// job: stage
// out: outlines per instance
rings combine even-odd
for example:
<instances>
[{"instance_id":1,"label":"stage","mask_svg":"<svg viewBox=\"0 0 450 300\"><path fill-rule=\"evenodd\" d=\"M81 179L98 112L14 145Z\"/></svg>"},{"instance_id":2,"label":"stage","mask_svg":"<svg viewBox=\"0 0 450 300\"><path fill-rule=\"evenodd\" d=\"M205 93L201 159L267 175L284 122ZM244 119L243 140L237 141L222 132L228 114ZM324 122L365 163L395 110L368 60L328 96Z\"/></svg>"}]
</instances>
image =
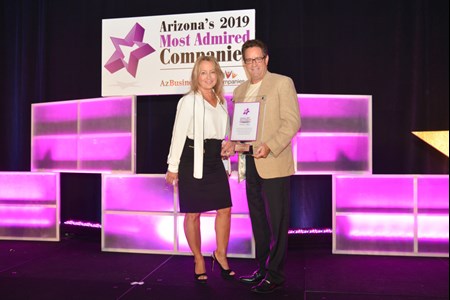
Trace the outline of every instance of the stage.
<instances>
[{"instance_id":1,"label":"stage","mask_svg":"<svg viewBox=\"0 0 450 300\"><path fill-rule=\"evenodd\" d=\"M211 263L210 257L206 258L208 281L206 285L195 283L193 273L193 260L192 256L105 252L101 252L100 229L82 229L71 226L61 228L62 237L60 242L23 241L0 240L0 293L3 300L22 299L179 299L263 299L352 300L414 300L449 299L449 258L331 254L331 233L290 235L288 257L286 266L287 280L284 288L268 295L250 293L250 287L237 281L227 281L221 278L219 270L210 271ZM230 258L229 263L238 275L250 273L255 269L254 259L245 258Z\"/></svg>"}]
</instances>

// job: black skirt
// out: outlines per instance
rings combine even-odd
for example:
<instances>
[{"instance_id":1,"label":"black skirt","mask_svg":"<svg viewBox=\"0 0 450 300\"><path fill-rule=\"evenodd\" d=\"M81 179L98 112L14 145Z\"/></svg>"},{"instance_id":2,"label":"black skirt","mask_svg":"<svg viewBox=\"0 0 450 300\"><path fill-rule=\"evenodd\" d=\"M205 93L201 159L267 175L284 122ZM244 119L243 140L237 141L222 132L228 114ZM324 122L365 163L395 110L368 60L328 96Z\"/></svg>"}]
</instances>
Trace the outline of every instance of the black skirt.
<instances>
[{"instance_id":1,"label":"black skirt","mask_svg":"<svg viewBox=\"0 0 450 300\"><path fill-rule=\"evenodd\" d=\"M215 139L205 139L204 144L203 171L203 179L197 179L193 177L194 159L194 140L187 138L185 144L180 161L178 178L179 200L180 212L185 213L196 213L203 212L225 208L232 206L228 176L225 170L220 153L222 141Z\"/></svg>"}]
</instances>

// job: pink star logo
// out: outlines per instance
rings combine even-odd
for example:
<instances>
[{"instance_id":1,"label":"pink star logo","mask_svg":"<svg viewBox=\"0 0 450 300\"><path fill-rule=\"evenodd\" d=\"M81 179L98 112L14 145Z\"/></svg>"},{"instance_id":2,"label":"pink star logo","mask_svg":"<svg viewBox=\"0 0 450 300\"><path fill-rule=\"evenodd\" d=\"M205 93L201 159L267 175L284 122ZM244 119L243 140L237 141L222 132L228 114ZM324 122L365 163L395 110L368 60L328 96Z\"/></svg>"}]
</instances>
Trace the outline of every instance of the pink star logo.
<instances>
[{"instance_id":1,"label":"pink star logo","mask_svg":"<svg viewBox=\"0 0 450 300\"><path fill-rule=\"evenodd\" d=\"M114 73L124 68L134 77L136 77L137 68L139 60L148 55L156 51L155 49L148 44L143 42L143 38L145 30L140 24L136 23L129 33L127 34L125 38L121 38L111 37L112 42L116 50L115 51L104 66L110 73ZM136 45L137 49L131 51L127 63L124 58L125 56L122 51L120 47L125 46L132 47Z\"/></svg>"}]
</instances>

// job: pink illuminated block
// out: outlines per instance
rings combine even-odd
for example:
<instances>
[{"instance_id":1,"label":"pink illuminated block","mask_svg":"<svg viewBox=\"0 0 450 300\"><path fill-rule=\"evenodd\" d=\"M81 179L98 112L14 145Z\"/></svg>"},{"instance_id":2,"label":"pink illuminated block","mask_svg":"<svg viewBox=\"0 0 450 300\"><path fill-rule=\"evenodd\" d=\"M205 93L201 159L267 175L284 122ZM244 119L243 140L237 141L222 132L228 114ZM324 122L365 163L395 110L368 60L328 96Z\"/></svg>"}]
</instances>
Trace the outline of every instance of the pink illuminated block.
<instances>
[{"instance_id":1,"label":"pink illuminated block","mask_svg":"<svg viewBox=\"0 0 450 300\"><path fill-rule=\"evenodd\" d=\"M351 135L310 134L302 133L297 134L294 144L294 158L297 163L297 174L318 173L324 174L328 173L357 172L369 172L371 168L369 145L369 141L366 135L358 135L350 134Z\"/></svg>"},{"instance_id":2,"label":"pink illuminated block","mask_svg":"<svg viewBox=\"0 0 450 300\"><path fill-rule=\"evenodd\" d=\"M448 175L333 175L333 253L383 254L423 256L449 256L449 237L448 190Z\"/></svg>"},{"instance_id":3,"label":"pink illuminated block","mask_svg":"<svg viewBox=\"0 0 450 300\"><path fill-rule=\"evenodd\" d=\"M79 103L80 107L80 111L81 119L92 119L111 118L122 117L129 118L133 113L133 104L130 100L130 97L107 97L105 98L101 98L85 99Z\"/></svg>"},{"instance_id":4,"label":"pink illuminated block","mask_svg":"<svg viewBox=\"0 0 450 300\"><path fill-rule=\"evenodd\" d=\"M128 133L132 131L132 120L135 114L133 104L128 97L111 97L100 100L96 99L90 100L85 100L80 103L80 133L117 133L124 132Z\"/></svg>"},{"instance_id":5,"label":"pink illuminated block","mask_svg":"<svg viewBox=\"0 0 450 300\"><path fill-rule=\"evenodd\" d=\"M409 239L412 241L414 237L414 219L413 215L409 214L388 213L384 214L374 213L354 213L350 215L340 216L341 221L340 225L336 230L336 234L343 235L357 239L376 238L390 240L405 239Z\"/></svg>"},{"instance_id":6,"label":"pink illuminated block","mask_svg":"<svg viewBox=\"0 0 450 300\"><path fill-rule=\"evenodd\" d=\"M250 219L248 215L232 215L231 224L230 239L228 247L228 257L255 257L252 232ZM217 247L215 229L214 231L215 214L203 214L200 221L201 225L202 245L202 251L205 253L212 253ZM190 254L190 250L184 233L183 226L184 218L181 214L177 219L178 226L179 252L183 253Z\"/></svg>"},{"instance_id":7,"label":"pink illuminated block","mask_svg":"<svg viewBox=\"0 0 450 300\"><path fill-rule=\"evenodd\" d=\"M349 135L311 134L299 133L293 143L294 147L294 160L297 161L297 169L296 174L324 174L347 173L352 173L356 172L367 173L371 173L370 143L367 136L350 134Z\"/></svg>"},{"instance_id":8,"label":"pink illuminated block","mask_svg":"<svg viewBox=\"0 0 450 300\"><path fill-rule=\"evenodd\" d=\"M81 135L79 138L79 145L80 149L79 154L80 161L125 161L131 163L130 159L132 150L132 138L131 134L117 134L113 135ZM129 164L128 168L132 167Z\"/></svg>"},{"instance_id":9,"label":"pink illuminated block","mask_svg":"<svg viewBox=\"0 0 450 300\"><path fill-rule=\"evenodd\" d=\"M32 108L31 171L46 171L100 173L114 172L135 173L135 145L136 101L135 96L125 96L121 97L110 97L75 100L33 104Z\"/></svg>"},{"instance_id":10,"label":"pink illuminated block","mask_svg":"<svg viewBox=\"0 0 450 300\"><path fill-rule=\"evenodd\" d=\"M59 197L59 174L55 173L42 173L20 172L0 172L0 203L20 203L22 200L24 203L43 204L57 204Z\"/></svg>"},{"instance_id":11,"label":"pink illuminated block","mask_svg":"<svg viewBox=\"0 0 450 300\"><path fill-rule=\"evenodd\" d=\"M335 237L334 243L335 247L334 252L377 254L385 254L412 253L414 250L414 216L409 214L375 214L373 213L361 214L354 213L350 215L340 215L336 216L336 227L332 230Z\"/></svg>"},{"instance_id":12,"label":"pink illuminated block","mask_svg":"<svg viewBox=\"0 0 450 300\"><path fill-rule=\"evenodd\" d=\"M371 96L367 95L337 95L315 94L299 94L298 97L300 109L302 117L307 118L313 117L326 118L360 118L368 120L371 109Z\"/></svg>"},{"instance_id":13,"label":"pink illuminated block","mask_svg":"<svg viewBox=\"0 0 450 300\"><path fill-rule=\"evenodd\" d=\"M55 136L46 136L34 137L32 145L32 154L31 169L32 171L43 170L72 169L77 169L78 145L78 138L73 135L63 135Z\"/></svg>"},{"instance_id":14,"label":"pink illuminated block","mask_svg":"<svg viewBox=\"0 0 450 300\"><path fill-rule=\"evenodd\" d=\"M28 206L22 205L0 205L0 227L4 227L4 229L23 228L35 229L40 227L41 228L48 228L56 226L55 222L56 208L41 207L29 205Z\"/></svg>"},{"instance_id":15,"label":"pink illuminated block","mask_svg":"<svg viewBox=\"0 0 450 300\"><path fill-rule=\"evenodd\" d=\"M129 211L140 212L175 212L175 197L173 187L166 184L164 175L146 175L142 174L132 175L104 174L102 177L102 196L103 210Z\"/></svg>"},{"instance_id":16,"label":"pink illuminated block","mask_svg":"<svg viewBox=\"0 0 450 300\"><path fill-rule=\"evenodd\" d=\"M103 251L124 251L150 253L190 254L188 250L183 228L184 214L179 213L178 204L177 189L167 185L164 174L102 174L102 231ZM231 176L230 181L233 200L231 231L228 252L229 257L254 257L254 246L251 227L245 195L245 183L237 184L237 180ZM205 251L212 251L216 244L214 224L215 212L202 213L201 221L202 225L202 241Z\"/></svg>"},{"instance_id":17,"label":"pink illuminated block","mask_svg":"<svg viewBox=\"0 0 450 300\"><path fill-rule=\"evenodd\" d=\"M52 102L50 103L42 103L32 104L32 132L33 136L68 134L77 134L78 103L74 102Z\"/></svg>"},{"instance_id":18,"label":"pink illuminated block","mask_svg":"<svg viewBox=\"0 0 450 300\"><path fill-rule=\"evenodd\" d=\"M234 173L229 177L229 181L232 201L232 213L247 214L248 214L248 204L247 202L245 181L239 183L238 180L237 175L238 174Z\"/></svg>"},{"instance_id":19,"label":"pink illuminated block","mask_svg":"<svg viewBox=\"0 0 450 300\"><path fill-rule=\"evenodd\" d=\"M421 240L426 241L424 240L433 241L439 240L442 241L447 241L447 245L448 247L449 231L449 218L448 214L446 215L428 215L422 214L418 216L418 238Z\"/></svg>"},{"instance_id":20,"label":"pink illuminated block","mask_svg":"<svg viewBox=\"0 0 450 300\"><path fill-rule=\"evenodd\" d=\"M346 211L355 211L367 209L374 210L384 210L388 209L391 212L413 212L414 202L414 177L392 176L348 176L342 175L334 177L334 184L335 206L337 212Z\"/></svg>"},{"instance_id":21,"label":"pink illuminated block","mask_svg":"<svg viewBox=\"0 0 450 300\"><path fill-rule=\"evenodd\" d=\"M347 123L353 123L357 120L362 120L364 128L369 129L368 125L371 119L371 108L372 96L368 95L343 95L321 94L298 94L297 97L298 97L301 119L319 120L321 119L325 121L331 118L340 119L344 120L348 119ZM233 94L224 95L228 105L228 110L231 117L233 114ZM309 125L302 124L302 127L309 127Z\"/></svg>"},{"instance_id":22,"label":"pink illuminated block","mask_svg":"<svg viewBox=\"0 0 450 300\"><path fill-rule=\"evenodd\" d=\"M449 209L449 179L448 175L430 177L425 175L426 176L418 176L417 182L418 204L419 213L424 212L436 210L441 212L448 213Z\"/></svg>"},{"instance_id":23,"label":"pink illuminated block","mask_svg":"<svg viewBox=\"0 0 450 300\"><path fill-rule=\"evenodd\" d=\"M63 121L71 122L77 120L78 110L78 101L54 101L56 102L42 103L36 103L32 104L32 109L33 117L36 123L65 122Z\"/></svg>"},{"instance_id":24,"label":"pink illuminated block","mask_svg":"<svg viewBox=\"0 0 450 300\"><path fill-rule=\"evenodd\" d=\"M59 241L59 224L60 220L59 203L60 196L59 185L59 173L53 173L11 172L0 172L0 239L31 240L38 240Z\"/></svg>"},{"instance_id":25,"label":"pink illuminated block","mask_svg":"<svg viewBox=\"0 0 450 300\"><path fill-rule=\"evenodd\" d=\"M297 94L302 124L299 133L294 137L292 142L294 158L296 162L296 174L337 174L358 172L363 173L372 173L372 167L372 111L371 107L372 95L338 95L316 94ZM226 95L230 117L233 115L233 108L232 95ZM231 160L232 170L237 170L237 156L233 156Z\"/></svg>"},{"instance_id":26,"label":"pink illuminated block","mask_svg":"<svg viewBox=\"0 0 450 300\"><path fill-rule=\"evenodd\" d=\"M371 95L343 95L299 94L298 98L302 123L300 131L293 141L295 160L297 164L296 174L328 174L358 172L371 173L372 166L371 147Z\"/></svg>"},{"instance_id":27,"label":"pink illuminated block","mask_svg":"<svg viewBox=\"0 0 450 300\"><path fill-rule=\"evenodd\" d=\"M435 176L419 175L417 179L418 215L417 219L418 227L418 249L419 253L449 253L449 179L448 175Z\"/></svg>"},{"instance_id":28,"label":"pink illuminated block","mask_svg":"<svg viewBox=\"0 0 450 300\"><path fill-rule=\"evenodd\" d=\"M136 215L124 213L111 213L103 216L102 251L127 251L147 253L174 253L175 247L174 224L174 216L171 214L140 214Z\"/></svg>"},{"instance_id":29,"label":"pink illuminated block","mask_svg":"<svg viewBox=\"0 0 450 300\"><path fill-rule=\"evenodd\" d=\"M351 161L356 162L363 162L367 166L368 143L367 136L361 135L321 135L317 134L315 135L300 133L296 136L297 140L297 160L300 164L305 163L324 162L322 163L332 162L336 162L336 168L339 169L338 164L342 164L342 168L346 168L345 163Z\"/></svg>"}]
</instances>

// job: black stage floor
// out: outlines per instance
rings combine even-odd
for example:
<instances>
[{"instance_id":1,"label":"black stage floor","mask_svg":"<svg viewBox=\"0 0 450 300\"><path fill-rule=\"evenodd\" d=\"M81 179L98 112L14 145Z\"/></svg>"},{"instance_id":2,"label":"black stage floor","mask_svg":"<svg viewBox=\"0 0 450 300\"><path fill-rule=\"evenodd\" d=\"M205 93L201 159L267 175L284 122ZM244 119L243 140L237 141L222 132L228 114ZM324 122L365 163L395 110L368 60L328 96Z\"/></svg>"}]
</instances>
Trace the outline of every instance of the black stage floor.
<instances>
[{"instance_id":1,"label":"black stage floor","mask_svg":"<svg viewBox=\"0 0 450 300\"><path fill-rule=\"evenodd\" d=\"M34 299L59 300L78 299L82 300L125 299L260 299L355 300L410 300L449 299L449 258L379 256L331 254L331 234L307 235L290 236L288 258L286 271L288 278L284 288L268 295L256 294L249 291L250 287L236 281L226 281L221 278L219 270L208 271L209 278L206 286L195 283L193 277L193 260L191 256L101 252L100 231L64 233L60 242L13 241L4 240L0 241L0 300L19 299ZM238 275L250 273L254 270L255 264L253 259L230 258L229 263ZM211 260L207 258L207 267L211 267Z\"/></svg>"}]
</instances>

